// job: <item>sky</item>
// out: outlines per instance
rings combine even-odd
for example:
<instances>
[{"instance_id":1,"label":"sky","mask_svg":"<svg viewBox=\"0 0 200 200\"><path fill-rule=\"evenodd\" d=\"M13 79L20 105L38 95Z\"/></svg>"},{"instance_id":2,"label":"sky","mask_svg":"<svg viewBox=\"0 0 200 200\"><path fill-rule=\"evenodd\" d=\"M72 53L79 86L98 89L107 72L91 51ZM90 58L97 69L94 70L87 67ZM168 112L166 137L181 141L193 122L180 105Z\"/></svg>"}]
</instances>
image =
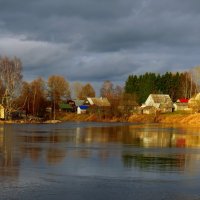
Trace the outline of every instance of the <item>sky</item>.
<instances>
[{"instance_id":1,"label":"sky","mask_svg":"<svg viewBox=\"0 0 200 200\"><path fill-rule=\"evenodd\" d=\"M39 76L46 78L54 74L61 75L71 82L78 81L92 83L97 89L105 80L109 80L115 83L124 84L129 74L141 74L147 72L155 72L163 73L167 71L184 71L200 64L200 0L33 0L0 0L0 55L12 57L17 56L22 60L23 66L24 80L32 80Z\"/></svg>"}]
</instances>

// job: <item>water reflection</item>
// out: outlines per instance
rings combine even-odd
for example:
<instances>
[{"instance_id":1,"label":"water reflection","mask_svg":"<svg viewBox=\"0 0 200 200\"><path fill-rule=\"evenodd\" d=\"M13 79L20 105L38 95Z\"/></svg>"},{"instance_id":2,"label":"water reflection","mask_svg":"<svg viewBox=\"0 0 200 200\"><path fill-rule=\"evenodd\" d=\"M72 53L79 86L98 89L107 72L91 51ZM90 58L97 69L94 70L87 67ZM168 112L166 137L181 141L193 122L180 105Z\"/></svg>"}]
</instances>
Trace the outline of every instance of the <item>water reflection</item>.
<instances>
[{"instance_id":1,"label":"water reflection","mask_svg":"<svg viewBox=\"0 0 200 200\"><path fill-rule=\"evenodd\" d=\"M15 144L15 137L12 133L10 127L0 127L0 176L18 177L19 175L20 158L16 151L15 150L16 145Z\"/></svg>"},{"instance_id":2,"label":"water reflection","mask_svg":"<svg viewBox=\"0 0 200 200\"><path fill-rule=\"evenodd\" d=\"M145 170L162 171L184 171L185 167L185 162L186 158L184 154L176 155L158 155L152 154L154 155L148 154L135 154L131 155L129 154L125 154L127 155L123 155L123 160L125 167L129 167L127 168L134 167L138 167Z\"/></svg>"},{"instance_id":3,"label":"water reflection","mask_svg":"<svg viewBox=\"0 0 200 200\"><path fill-rule=\"evenodd\" d=\"M199 150L200 144L200 128L184 128L168 127L156 125L131 125L127 124L123 125L96 127L81 127L79 123L70 127L63 124L54 126L52 125L5 125L0 127L0 176L19 176L20 165L23 161L28 159L35 164L39 164L44 163L48 166L66 165L67 161L74 162L86 160L95 166L99 165L99 161L103 161L104 165L108 165L111 167L124 166L121 170L130 169L138 169L142 171L146 170L155 171L176 171L181 172L193 169L197 170L200 158ZM114 158L117 165L111 166Z\"/></svg>"}]
</instances>

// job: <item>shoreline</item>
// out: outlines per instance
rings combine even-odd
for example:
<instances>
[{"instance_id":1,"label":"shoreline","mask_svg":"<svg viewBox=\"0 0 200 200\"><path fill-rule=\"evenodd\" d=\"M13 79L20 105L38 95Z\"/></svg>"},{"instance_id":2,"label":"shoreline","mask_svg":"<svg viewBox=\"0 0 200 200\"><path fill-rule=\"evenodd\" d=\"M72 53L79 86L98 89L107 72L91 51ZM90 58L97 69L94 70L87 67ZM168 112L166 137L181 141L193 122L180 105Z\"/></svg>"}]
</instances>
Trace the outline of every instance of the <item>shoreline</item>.
<instances>
[{"instance_id":1,"label":"shoreline","mask_svg":"<svg viewBox=\"0 0 200 200\"><path fill-rule=\"evenodd\" d=\"M150 123L163 124L191 126L196 126L200 127L200 113L191 114L181 113L183 114L177 113L170 113L160 114L157 116L153 115L141 114L134 114L126 118L120 117L104 118L103 117L92 114L85 114L79 115L72 113L68 113L61 117L60 117L56 120L37 121L33 120L34 121L18 120L2 120L1 119L0 124L52 124L66 122L70 121L79 122L120 122L141 123Z\"/></svg>"}]
</instances>

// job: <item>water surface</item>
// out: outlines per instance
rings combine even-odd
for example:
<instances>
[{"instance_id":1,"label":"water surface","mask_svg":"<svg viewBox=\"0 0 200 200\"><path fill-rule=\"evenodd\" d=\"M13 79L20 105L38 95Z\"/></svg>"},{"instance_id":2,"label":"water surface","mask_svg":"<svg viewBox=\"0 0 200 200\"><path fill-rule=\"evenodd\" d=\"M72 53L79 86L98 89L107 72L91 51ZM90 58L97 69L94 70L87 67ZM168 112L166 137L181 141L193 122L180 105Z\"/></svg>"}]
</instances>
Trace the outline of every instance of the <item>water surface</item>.
<instances>
[{"instance_id":1,"label":"water surface","mask_svg":"<svg viewBox=\"0 0 200 200\"><path fill-rule=\"evenodd\" d=\"M195 128L163 126L155 124L102 123L72 123L50 124L32 124L0 125L0 199L63 199L78 200L85 199L89 200L100 199L127 199L180 199L184 200L191 199L200 199L200 128Z\"/></svg>"}]
</instances>

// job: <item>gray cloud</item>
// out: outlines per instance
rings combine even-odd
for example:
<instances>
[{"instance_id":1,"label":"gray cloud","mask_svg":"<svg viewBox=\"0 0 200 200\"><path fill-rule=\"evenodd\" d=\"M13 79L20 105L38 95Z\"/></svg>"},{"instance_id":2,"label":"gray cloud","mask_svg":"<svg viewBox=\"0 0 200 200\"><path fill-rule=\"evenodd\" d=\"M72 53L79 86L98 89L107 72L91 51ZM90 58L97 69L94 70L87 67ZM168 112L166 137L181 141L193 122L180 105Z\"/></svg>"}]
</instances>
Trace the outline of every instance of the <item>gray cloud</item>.
<instances>
[{"instance_id":1,"label":"gray cloud","mask_svg":"<svg viewBox=\"0 0 200 200\"><path fill-rule=\"evenodd\" d=\"M37 0L33 1L29 0L22 0L18 1L10 0L0 1L0 49L1 55L16 56L20 57L24 65L24 75L26 80L33 79L37 76L43 76L46 78L52 74L60 74L65 76L68 80L73 81L77 80L85 82L89 81L96 84L108 79L115 82L124 82L129 74L135 73L138 74L148 71L159 72L185 70L200 63L199 53L200 37L199 38L200 27L199 23L200 19L200 1L198 0L129 0L66 0Z\"/></svg>"}]
</instances>

